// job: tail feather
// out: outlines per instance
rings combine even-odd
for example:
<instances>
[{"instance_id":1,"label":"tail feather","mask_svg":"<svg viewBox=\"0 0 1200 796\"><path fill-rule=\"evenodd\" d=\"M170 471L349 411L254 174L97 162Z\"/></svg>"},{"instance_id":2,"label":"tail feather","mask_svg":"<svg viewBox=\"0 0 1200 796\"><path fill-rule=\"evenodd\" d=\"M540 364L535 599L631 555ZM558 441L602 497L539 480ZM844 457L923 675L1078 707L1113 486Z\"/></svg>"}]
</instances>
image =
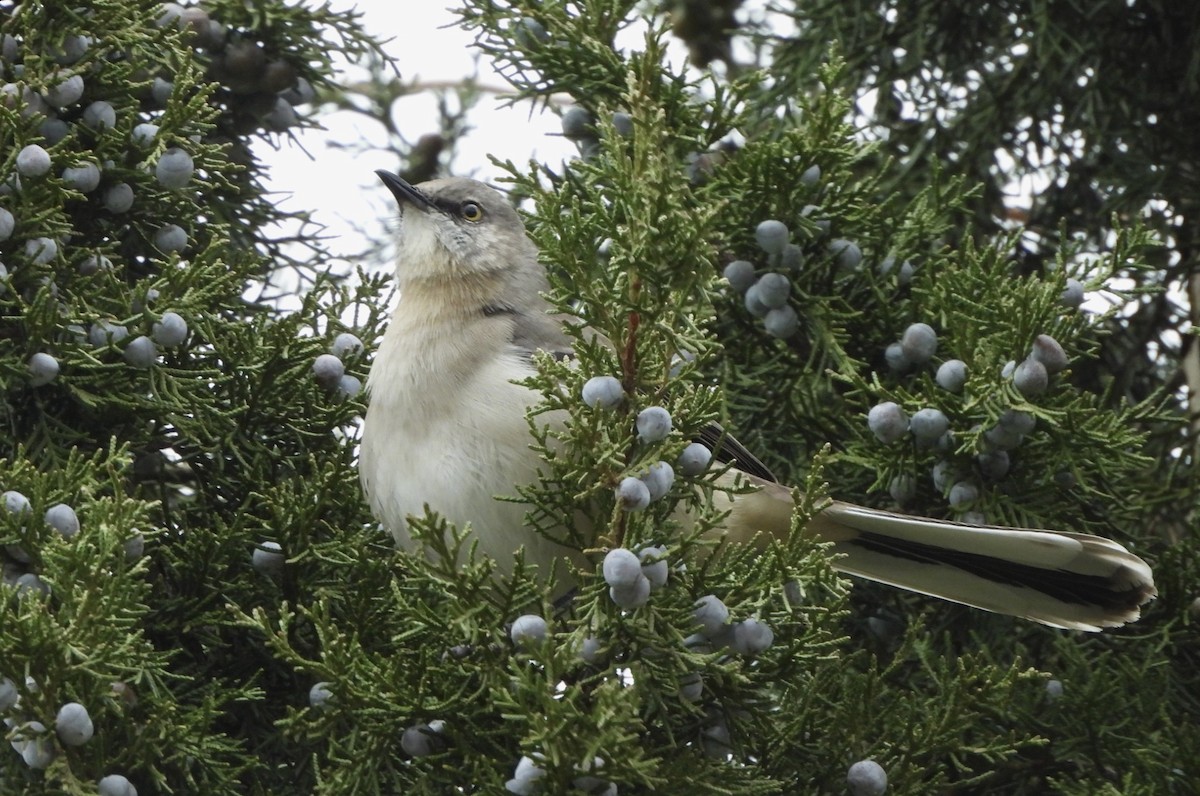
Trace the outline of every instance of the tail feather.
<instances>
[{"instance_id":1,"label":"tail feather","mask_svg":"<svg viewBox=\"0 0 1200 796\"><path fill-rule=\"evenodd\" d=\"M1115 542L1091 535L978 526L924 519L835 502L822 515L818 534L835 542L835 552L845 554L834 563L842 571L917 592L995 612L1022 617L1056 627L1094 631L1135 621L1140 615L1140 606L1156 595L1152 574L1146 563Z\"/></svg>"}]
</instances>

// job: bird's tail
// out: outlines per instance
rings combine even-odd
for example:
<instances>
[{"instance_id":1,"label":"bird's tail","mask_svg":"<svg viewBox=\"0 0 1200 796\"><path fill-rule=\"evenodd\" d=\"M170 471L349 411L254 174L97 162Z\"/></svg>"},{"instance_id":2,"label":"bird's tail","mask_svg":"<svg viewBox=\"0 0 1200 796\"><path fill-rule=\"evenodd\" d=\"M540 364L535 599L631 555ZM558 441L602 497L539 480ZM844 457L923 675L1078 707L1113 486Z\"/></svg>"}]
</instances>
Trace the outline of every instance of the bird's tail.
<instances>
[{"instance_id":1,"label":"bird's tail","mask_svg":"<svg viewBox=\"0 0 1200 796\"><path fill-rule=\"evenodd\" d=\"M1145 562L1114 541L1086 534L980 526L910 516L835 502L814 517L807 528L818 538L832 543L839 556L832 564L838 571L997 613L1021 617L1059 628L1095 631L1138 620L1141 606L1156 596L1152 572ZM734 503L734 514L745 514L746 526L770 533L780 533L783 517L790 517L791 502L785 490L768 487Z\"/></svg>"},{"instance_id":2,"label":"bird's tail","mask_svg":"<svg viewBox=\"0 0 1200 796\"><path fill-rule=\"evenodd\" d=\"M923 519L836 502L822 513L822 519L852 531L834 545L835 552L843 554L833 565L840 571L989 611L1021 617L1056 627L1094 631L1135 621L1140 617L1140 606L1157 595L1149 565L1114 541L1084 534L978 526Z\"/></svg>"}]
</instances>

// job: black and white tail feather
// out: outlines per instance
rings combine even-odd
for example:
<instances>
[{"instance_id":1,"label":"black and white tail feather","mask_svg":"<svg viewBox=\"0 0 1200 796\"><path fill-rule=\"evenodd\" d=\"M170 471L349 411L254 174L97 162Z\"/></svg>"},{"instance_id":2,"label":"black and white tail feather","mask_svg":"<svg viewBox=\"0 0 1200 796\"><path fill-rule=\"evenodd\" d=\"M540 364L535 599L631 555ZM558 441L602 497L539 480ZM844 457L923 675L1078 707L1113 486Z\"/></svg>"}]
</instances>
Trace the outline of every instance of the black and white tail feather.
<instances>
[{"instance_id":1,"label":"black and white tail feather","mask_svg":"<svg viewBox=\"0 0 1200 796\"><path fill-rule=\"evenodd\" d=\"M826 519L852 532L849 538L835 543L834 552L844 554L833 565L840 571L985 610L1026 618L1054 627L1093 631L1137 621L1141 606L1157 594L1149 565L1114 541L1085 534L979 526L928 520L835 502L824 513Z\"/></svg>"},{"instance_id":2,"label":"black and white tail feather","mask_svg":"<svg viewBox=\"0 0 1200 796\"><path fill-rule=\"evenodd\" d=\"M1058 628L1092 631L1123 625L1140 618L1140 607L1157 595L1149 565L1115 541L1087 534L974 525L894 513L835 501L808 522L807 530L821 540L833 542L835 570L915 592L998 613L1020 617ZM726 528L745 529L737 535L746 541L746 528L779 537L790 527L791 494L751 452L715 424L697 438L722 462L731 465L760 490L730 503L732 519Z\"/></svg>"}]
</instances>

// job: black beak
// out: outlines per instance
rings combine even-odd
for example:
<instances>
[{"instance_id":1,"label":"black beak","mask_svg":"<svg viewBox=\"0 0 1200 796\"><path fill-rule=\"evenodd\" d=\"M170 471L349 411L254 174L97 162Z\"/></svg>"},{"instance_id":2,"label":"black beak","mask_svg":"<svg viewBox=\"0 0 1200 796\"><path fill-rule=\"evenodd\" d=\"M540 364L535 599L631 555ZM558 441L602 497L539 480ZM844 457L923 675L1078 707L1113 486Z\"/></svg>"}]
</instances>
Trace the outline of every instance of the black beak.
<instances>
[{"instance_id":1,"label":"black beak","mask_svg":"<svg viewBox=\"0 0 1200 796\"><path fill-rule=\"evenodd\" d=\"M394 196L402 208L407 204L411 204L422 210L429 210L434 209L434 205L427 196L401 177L384 170L376 170L375 173Z\"/></svg>"}]
</instances>

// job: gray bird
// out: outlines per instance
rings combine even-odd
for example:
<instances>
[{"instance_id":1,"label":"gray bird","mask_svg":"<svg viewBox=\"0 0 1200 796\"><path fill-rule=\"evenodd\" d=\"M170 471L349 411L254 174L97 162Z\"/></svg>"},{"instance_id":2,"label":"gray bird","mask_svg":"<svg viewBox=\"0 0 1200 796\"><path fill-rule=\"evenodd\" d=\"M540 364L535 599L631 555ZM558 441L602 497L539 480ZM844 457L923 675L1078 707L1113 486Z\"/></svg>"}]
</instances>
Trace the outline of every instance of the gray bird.
<instances>
[{"instance_id":1,"label":"gray bird","mask_svg":"<svg viewBox=\"0 0 1200 796\"><path fill-rule=\"evenodd\" d=\"M540 394L516 383L534 373L530 355L539 349L563 358L571 355L571 341L543 295L550 285L517 212L499 193L477 181L457 177L413 185L383 170L378 174L399 203L402 221L396 274L401 299L371 368L368 384L370 404L363 431L360 467L363 486L373 511L402 547L412 548L407 518L422 515L427 506L458 526L470 523L482 551L504 567L518 548L545 572L567 558L583 565L582 556L525 526L523 505L498 499L536 481L541 458L531 448L525 409L541 400ZM1137 620L1140 606L1157 595L1149 566L1118 543L1099 537L1075 533L979 526L902 515L836 501L810 521L806 531L835 545L837 570L920 593L1061 628L1096 630ZM742 543L788 535L793 509L792 494L735 441L715 430L704 440L736 468L723 476L728 486L741 479L759 487L754 492L727 496L729 515L720 532L727 541ZM562 412L538 416L547 425L563 424Z\"/></svg>"}]
</instances>

